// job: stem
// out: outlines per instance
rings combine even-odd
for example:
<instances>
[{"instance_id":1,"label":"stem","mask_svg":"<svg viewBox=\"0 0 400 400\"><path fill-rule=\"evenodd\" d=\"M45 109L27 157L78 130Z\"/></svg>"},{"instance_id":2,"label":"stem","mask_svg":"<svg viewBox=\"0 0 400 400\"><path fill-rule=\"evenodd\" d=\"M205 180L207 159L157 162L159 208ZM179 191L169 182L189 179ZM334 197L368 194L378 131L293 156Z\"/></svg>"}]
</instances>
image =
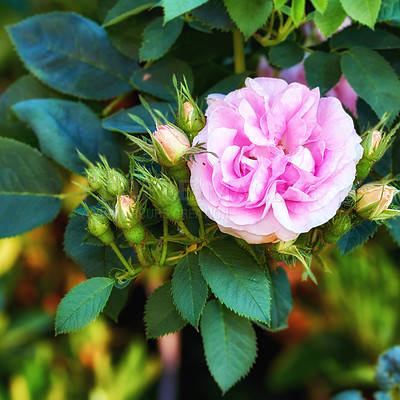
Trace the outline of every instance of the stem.
<instances>
[{"instance_id":1,"label":"stem","mask_svg":"<svg viewBox=\"0 0 400 400\"><path fill-rule=\"evenodd\" d=\"M240 73L245 72L246 68L245 67L244 43L244 39L242 33L238 30L240 29L235 29L233 32L233 39L234 59L234 63L235 73Z\"/></svg>"},{"instance_id":2,"label":"stem","mask_svg":"<svg viewBox=\"0 0 400 400\"><path fill-rule=\"evenodd\" d=\"M161 257L159 262L159 266L163 266L164 263L166 258L167 252L167 247L168 239L167 241L168 233L168 219L164 217L163 218L163 238L164 236L163 243L162 252Z\"/></svg>"},{"instance_id":3,"label":"stem","mask_svg":"<svg viewBox=\"0 0 400 400\"><path fill-rule=\"evenodd\" d=\"M143 250L140 244L138 245L134 245L134 247L136 251L138 259L140 263L141 264L145 266L149 265L145 258L143 252Z\"/></svg>"},{"instance_id":4,"label":"stem","mask_svg":"<svg viewBox=\"0 0 400 400\"><path fill-rule=\"evenodd\" d=\"M204 239L205 238L205 234L204 221L201 212L197 212L195 211L197 218L198 216L199 224L199 232L200 238Z\"/></svg>"},{"instance_id":5,"label":"stem","mask_svg":"<svg viewBox=\"0 0 400 400\"><path fill-rule=\"evenodd\" d=\"M180 220L177 224L178 226L183 232L192 242L196 243L200 243L201 241L201 240L193 235L188 229L182 220Z\"/></svg>"},{"instance_id":6,"label":"stem","mask_svg":"<svg viewBox=\"0 0 400 400\"><path fill-rule=\"evenodd\" d=\"M104 117L110 114L114 107L122 101L129 93L126 93L117 97L111 102L103 109L102 113Z\"/></svg>"},{"instance_id":7,"label":"stem","mask_svg":"<svg viewBox=\"0 0 400 400\"><path fill-rule=\"evenodd\" d=\"M110 245L113 250L116 254L119 259L122 263L127 269L128 271L133 272L134 270L129 264L126 260L125 258L120 251L116 244L112 242Z\"/></svg>"}]
</instances>

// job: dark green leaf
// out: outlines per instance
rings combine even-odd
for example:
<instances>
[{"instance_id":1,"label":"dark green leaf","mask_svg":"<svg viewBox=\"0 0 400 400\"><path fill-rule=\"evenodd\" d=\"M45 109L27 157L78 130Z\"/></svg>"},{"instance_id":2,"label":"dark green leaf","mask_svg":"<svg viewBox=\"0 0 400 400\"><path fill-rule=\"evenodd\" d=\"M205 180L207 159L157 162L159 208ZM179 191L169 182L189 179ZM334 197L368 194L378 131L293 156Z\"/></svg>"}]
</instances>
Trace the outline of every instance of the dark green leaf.
<instances>
[{"instance_id":1,"label":"dark green leaf","mask_svg":"<svg viewBox=\"0 0 400 400\"><path fill-rule=\"evenodd\" d=\"M397 0L382 0L382 2L377 21L385 21L394 19L400 17L400 2Z\"/></svg>"},{"instance_id":2,"label":"dark green leaf","mask_svg":"<svg viewBox=\"0 0 400 400\"><path fill-rule=\"evenodd\" d=\"M107 14L103 24L104 28L105 27L115 24L124 20L133 15L135 15L153 6L157 1L145 0L118 0L115 5L111 8Z\"/></svg>"},{"instance_id":3,"label":"dark green leaf","mask_svg":"<svg viewBox=\"0 0 400 400\"><path fill-rule=\"evenodd\" d=\"M374 31L367 27L363 26L358 27L356 26L351 26L333 35L329 43L332 50L335 50L343 48L348 48L358 46L362 46L373 49L393 49L400 48L400 38L393 34L377 27Z\"/></svg>"},{"instance_id":4,"label":"dark green leaf","mask_svg":"<svg viewBox=\"0 0 400 400\"><path fill-rule=\"evenodd\" d=\"M201 321L201 331L207 364L214 378L224 393L249 372L255 360L257 351L256 336L250 321L243 319L213 299L206 306Z\"/></svg>"},{"instance_id":5,"label":"dark green leaf","mask_svg":"<svg viewBox=\"0 0 400 400\"><path fill-rule=\"evenodd\" d=\"M268 58L269 62L280 68L289 68L301 62L304 56L304 52L300 45L296 42L290 41L292 40L288 40L270 48Z\"/></svg>"},{"instance_id":6,"label":"dark green leaf","mask_svg":"<svg viewBox=\"0 0 400 400\"><path fill-rule=\"evenodd\" d=\"M392 218L385 221L385 224L394 240L396 241L396 243L400 245L400 217L395 217L397 218Z\"/></svg>"},{"instance_id":7,"label":"dark green leaf","mask_svg":"<svg viewBox=\"0 0 400 400\"><path fill-rule=\"evenodd\" d=\"M301 22L305 15L305 0L292 0L291 13L292 19L296 26L298 26Z\"/></svg>"},{"instance_id":8,"label":"dark green leaf","mask_svg":"<svg viewBox=\"0 0 400 400\"><path fill-rule=\"evenodd\" d=\"M202 312L207 299L208 287L201 274L198 262L198 256L190 253L180 260L175 268L172 280L172 290L174 302L178 310L184 318L190 322L196 329Z\"/></svg>"},{"instance_id":9,"label":"dark green leaf","mask_svg":"<svg viewBox=\"0 0 400 400\"><path fill-rule=\"evenodd\" d=\"M110 317L110 318L116 322L118 322L118 318L120 313L127 302L131 286L128 286L120 290L116 287L113 288L110 296L104 309L103 308L103 313Z\"/></svg>"},{"instance_id":10,"label":"dark green leaf","mask_svg":"<svg viewBox=\"0 0 400 400\"><path fill-rule=\"evenodd\" d=\"M174 43L180 34L183 28L184 22L182 18L177 18L163 25L163 18L159 17L154 20L144 29L143 36L143 41L139 52L140 60L145 61L155 60L163 56Z\"/></svg>"},{"instance_id":11,"label":"dark green leaf","mask_svg":"<svg viewBox=\"0 0 400 400\"><path fill-rule=\"evenodd\" d=\"M231 75L223 79L206 91L201 97L203 99L207 97L207 95L215 93L227 94L234 90L238 89L243 82L245 78L250 74L248 72Z\"/></svg>"},{"instance_id":12,"label":"dark green leaf","mask_svg":"<svg viewBox=\"0 0 400 400\"><path fill-rule=\"evenodd\" d=\"M248 0L244 1L240 0L224 0L224 2L229 14L232 19L243 33L246 39L250 37L254 32L267 22L267 20L273 8L272 0Z\"/></svg>"},{"instance_id":13,"label":"dark green leaf","mask_svg":"<svg viewBox=\"0 0 400 400\"><path fill-rule=\"evenodd\" d=\"M155 290L147 300L145 307L145 316L144 318L146 326L146 334L148 338L156 338L167 334L176 332L183 328L186 324L178 312L174 305L171 290L171 281L168 281Z\"/></svg>"},{"instance_id":14,"label":"dark green leaf","mask_svg":"<svg viewBox=\"0 0 400 400\"><path fill-rule=\"evenodd\" d=\"M0 138L0 238L18 235L33 229L49 222L56 217L61 207L61 202L58 196L62 189L62 182L58 171L38 151L20 142L5 138Z\"/></svg>"},{"instance_id":15,"label":"dark green leaf","mask_svg":"<svg viewBox=\"0 0 400 400\"><path fill-rule=\"evenodd\" d=\"M138 89L155 96L168 101L175 101L176 93L173 83L172 78L174 74L176 75L178 82L181 81L183 76L185 76L190 88L193 86L193 79L192 72L188 64L180 60L169 58L165 58L154 63L148 68L134 72L131 81Z\"/></svg>"},{"instance_id":16,"label":"dark green leaf","mask_svg":"<svg viewBox=\"0 0 400 400\"><path fill-rule=\"evenodd\" d=\"M32 17L7 29L21 58L29 70L42 81L61 92L85 98L96 99L105 99L125 93L131 90L128 80L133 71L137 68L137 64L121 55L111 44L104 29L92 21L74 13L53 12Z\"/></svg>"},{"instance_id":17,"label":"dark green leaf","mask_svg":"<svg viewBox=\"0 0 400 400\"><path fill-rule=\"evenodd\" d=\"M13 107L19 118L29 124L36 134L39 140L41 151L55 161L67 168L82 175L86 166L79 158L77 150L84 154L89 160L93 162L99 159L99 154L106 156L110 165L115 166L119 164L119 152L112 134L104 130L98 117L88 107L81 103L56 99L34 99L18 103Z\"/></svg>"},{"instance_id":18,"label":"dark green leaf","mask_svg":"<svg viewBox=\"0 0 400 400\"><path fill-rule=\"evenodd\" d=\"M312 3L317 12L321 13L322 14L324 13L328 3L328 0L311 0Z\"/></svg>"},{"instance_id":19,"label":"dark green leaf","mask_svg":"<svg viewBox=\"0 0 400 400\"><path fill-rule=\"evenodd\" d=\"M357 247L361 245L371 237L376 231L378 226L375 222L366 220L361 224L354 227L348 232L340 238L337 242L338 247L343 256L348 253Z\"/></svg>"},{"instance_id":20,"label":"dark green leaf","mask_svg":"<svg viewBox=\"0 0 400 400\"><path fill-rule=\"evenodd\" d=\"M156 128L155 123L149 112L141 105L139 105L126 110L122 110L103 120L103 126L105 129L122 132L131 133L145 133L146 131L143 127L132 119L129 115L130 114L134 115L142 119L148 128L153 132ZM169 103L163 102L152 102L148 105L153 109L157 109L172 123L174 119Z\"/></svg>"},{"instance_id":21,"label":"dark green leaf","mask_svg":"<svg viewBox=\"0 0 400 400\"><path fill-rule=\"evenodd\" d=\"M87 280L74 287L62 300L58 307L55 322L55 326L56 334L76 332L85 327L95 319L103 309L110 295L114 284L114 280L104 277L96 277Z\"/></svg>"},{"instance_id":22,"label":"dark green leaf","mask_svg":"<svg viewBox=\"0 0 400 400\"><path fill-rule=\"evenodd\" d=\"M339 82L341 75L340 58L340 54L336 53L327 53L319 51L314 51L310 56L305 59L304 66L307 83L311 88L319 87L321 95L323 95L331 89Z\"/></svg>"},{"instance_id":23,"label":"dark green leaf","mask_svg":"<svg viewBox=\"0 0 400 400\"><path fill-rule=\"evenodd\" d=\"M203 4L209 0L161 0L156 4L164 7L164 21L167 22L193 9L198 7Z\"/></svg>"},{"instance_id":24,"label":"dark green leaf","mask_svg":"<svg viewBox=\"0 0 400 400\"><path fill-rule=\"evenodd\" d=\"M224 240L215 242L204 248L200 253L199 262L203 276L217 298L229 308L241 315L251 319L261 321L269 325L270 321L271 289L269 280L260 267L248 253L231 240Z\"/></svg>"},{"instance_id":25,"label":"dark green leaf","mask_svg":"<svg viewBox=\"0 0 400 400\"><path fill-rule=\"evenodd\" d=\"M315 14L314 20L319 30L320 30L324 37L327 37L331 35L336 32L345 19L346 15L341 5L340 0L329 0L327 7L324 13L322 14L317 11Z\"/></svg>"},{"instance_id":26,"label":"dark green leaf","mask_svg":"<svg viewBox=\"0 0 400 400\"><path fill-rule=\"evenodd\" d=\"M192 10L191 12L195 18L204 24L212 28L218 29L224 31L229 31L234 30L235 26L229 15L224 7L223 0L209 0L208 2L197 8Z\"/></svg>"},{"instance_id":27,"label":"dark green leaf","mask_svg":"<svg viewBox=\"0 0 400 400\"><path fill-rule=\"evenodd\" d=\"M118 258L109 246L102 246L82 244L83 240L87 234L86 230L88 221L86 216L73 213L68 223L64 239L64 248L67 255L71 258L81 267L87 278L99 276L108 276L109 272L112 268L119 268L124 269L124 267ZM132 258L135 261L135 255L132 248L125 248L120 250L126 259Z\"/></svg>"},{"instance_id":28,"label":"dark green leaf","mask_svg":"<svg viewBox=\"0 0 400 400\"><path fill-rule=\"evenodd\" d=\"M350 49L342 55L341 62L342 70L349 83L359 96L367 102L380 118L385 112L392 111L391 120L396 116L400 108L400 82L393 70L383 57L374 51L363 47L355 47Z\"/></svg>"},{"instance_id":29,"label":"dark green leaf","mask_svg":"<svg viewBox=\"0 0 400 400\"><path fill-rule=\"evenodd\" d=\"M351 18L368 26L373 29L378 16L379 11L381 3L381 0L341 0L342 5L344 10Z\"/></svg>"}]
</instances>

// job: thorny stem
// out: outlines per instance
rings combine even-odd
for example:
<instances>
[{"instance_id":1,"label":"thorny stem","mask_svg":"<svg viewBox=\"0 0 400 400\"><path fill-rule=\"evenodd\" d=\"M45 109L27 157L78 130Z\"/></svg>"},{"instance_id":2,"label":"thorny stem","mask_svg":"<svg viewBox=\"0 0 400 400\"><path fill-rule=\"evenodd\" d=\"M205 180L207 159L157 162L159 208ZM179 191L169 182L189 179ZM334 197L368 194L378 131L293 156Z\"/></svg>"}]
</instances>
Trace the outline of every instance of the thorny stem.
<instances>
[{"instance_id":1,"label":"thorny stem","mask_svg":"<svg viewBox=\"0 0 400 400\"><path fill-rule=\"evenodd\" d=\"M197 243L201 243L202 241L202 240L194 236L188 229L182 220L180 220L177 224L178 226L183 232L192 242Z\"/></svg>"},{"instance_id":2,"label":"thorny stem","mask_svg":"<svg viewBox=\"0 0 400 400\"><path fill-rule=\"evenodd\" d=\"M144 266L147 266L149 264L146 260L144 256L143 250L141 246L141 244L137 245L133 245L136 251L139 262Z\"/></svg>"},{"instance_id":3,"label":"thorny stem","mask_svg":"<svg viewBox=\"0 0 400 400\"><path fill-rule=\"evenodd\" d=\"M163 218L163 238L164 236L163 243L162 252L161 257L159 262L159 266L163 266L164 263L166 258L167 252L167 247L168 239L167 241L168 233L168 219L164 217Z\"/></svg>"},{"instance_id":4,"label":"thorny stem","mask_svg":"<svg viewBox=\"0 0 400 400\"><path fill-rule=\"evenodd\" d=\"M242 34L239 29L235 29L233 32L233 39L234 61L234 65L235 73L240 73L245 72L246 69L245 64L244 43L244 39Z\"/></svg>"},{"instance_id":5,"label":"thorny stem","mask_svg":"<svg viewBox=\"0 0 400 400\"><path fill-rule=\"evenodd\" d=\"M129 264L126 260L125 258L120 251L116 244L112 242L110 245L113 250L116 254L119 259L122 263L127 269L128 271L133 272L134 272L134 269Z\"/></svg>"}]
</instances>

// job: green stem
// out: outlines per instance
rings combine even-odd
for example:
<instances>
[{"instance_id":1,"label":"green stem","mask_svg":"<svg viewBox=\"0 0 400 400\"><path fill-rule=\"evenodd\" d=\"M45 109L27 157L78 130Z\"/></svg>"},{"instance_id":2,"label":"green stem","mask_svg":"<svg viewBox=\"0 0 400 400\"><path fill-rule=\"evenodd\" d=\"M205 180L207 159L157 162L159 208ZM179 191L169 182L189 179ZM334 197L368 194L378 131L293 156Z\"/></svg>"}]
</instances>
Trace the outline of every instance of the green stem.
<instances>
[{"instance_id":1,"label":"green stem","mask_svg":"<svg viewBox=\"0 0 400 400\"><path fill-rule=\"evenodd\" d=\"M134 270L131 266L126 260L125 258L120 251L116 244L112 242L110 245L113 250L116 254L119 259L122 263L127 269L128 271L133 272Z\"/></svg>"},{"instance_id":2,"label":"green stem","mask_svg":"<svg viewBox=\"0 0 400 400\"><path fill-rule=\"evenodd\" d=\"M126 97L130 94L128 93L126 93L117 97L104 108L102 112L103 116L105 117L109 114L110 114L114 107L118 104Z\"/></svg>"},{"instance_id":3,"label":"green stem","mask_svg":"<svg viewBox=\"0 0 400 400\"><path fill-rule=\"evenodd\" d=\"M199 232L200 238L204 239L205 237L205 233L204 222L203 217L201 212L197 212L195 211L197 218L198 216L199 224Z\"/></svg>"},{"instance_id":4,"label":"green stem","mask_svg":"<svg viewBox=\"0 0 400 400\"><path fill-rule=\"evenodd\" d=\"M163 265L165 262L166 257L167 253L167 247L168 239L167 241L168 233L168 219L164 217L163 218L163 238L164 236L163 243L162 252L161 257L159 262L159 266L163 266Z\"/></svg>"},{"instance_id":5,"label":"green stem","mask_svg":"<svg viewBox=\"0 0 400 400\"><path fill-rule=\"evenodd\" d=\"M202 240L194 236L188 229L182 220L180 220L177 224L178 226L183 232L192 242L197 243L201 243Z\"/></svg>"},{"instance_id":6,"label":"green stem","mask_svg":"<svg viewBox=\"0 0 400 400\"><path fill-rule=\"evenodd\" d=\"M240 29L235 29L233 32L233 39L234 59L234 63L235 73L240 73L245 72L246 68L245 67L244 43L244 39L242 33L238 30Z\"/></svg>"},{"instance_id":7,"label":"green stem","mask_svg":"<svg viewBox=\"0 0 400 400\"><path fill-rule=\"evenodd\" d=\"M137 245L134 245L134 247L136 251L139 262L144 266L145 266L149 265L144 256L143 250L141 246L141 244Z\"/></svg>"}]
</instances>

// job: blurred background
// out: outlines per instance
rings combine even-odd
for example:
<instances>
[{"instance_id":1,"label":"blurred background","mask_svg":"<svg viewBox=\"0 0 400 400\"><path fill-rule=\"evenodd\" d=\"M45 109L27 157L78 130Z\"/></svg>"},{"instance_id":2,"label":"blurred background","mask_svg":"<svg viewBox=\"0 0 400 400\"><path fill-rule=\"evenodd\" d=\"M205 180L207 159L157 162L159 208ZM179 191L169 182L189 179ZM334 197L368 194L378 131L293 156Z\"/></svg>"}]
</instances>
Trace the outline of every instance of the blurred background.
<instances>
[{"instance_id":1,"label":"blurred background","mask_svg":"<svg viewBox=\"0 0 400 400\"><path fill-rule=\"evenodd\" d=\"M66 292L85 278L79 267L63 253L63 237L69 214L82 199L78 195L64 202L63 210L55 221L20 237L0 240L0 400L46 400L85 399L96 400L161 399L165 383L161 378L162 366L156 342L144 340L143 309L149 285L144 279L137 281L117 323L104 316L76 335L54 337L53 321L57 305ZM397 307L400 302L399 250L382 226L373 240L346 256L341 256L335 246L324 252L324 263L313 262L319 284L301 281L302 268L287 268L294 297L294 307L286 330L272 334L257 328L259 354L255 365L248 376L227 393L223 399L300 399L320 400L329 399L334 393L349 388L361 388L367 396L375 390L374 369L378 356L390 347L400 343L400 320ZM178 399L221 399L221 393L207 370L200 336L192 327L186 327L180 339L181 350L174 355L180 362L178 377ZM68 0L0 0L0 23L2 27L15 23L30 15L55 10L75 11L98 21L96 0L87 0L73 3ZM25 72L3 27L0 31L0 94L15 80ZM64 192L79 191L74 185L67 183ZM82 179L75 176L65 176L65 182Z\"/></svg>"}]
</instances>

